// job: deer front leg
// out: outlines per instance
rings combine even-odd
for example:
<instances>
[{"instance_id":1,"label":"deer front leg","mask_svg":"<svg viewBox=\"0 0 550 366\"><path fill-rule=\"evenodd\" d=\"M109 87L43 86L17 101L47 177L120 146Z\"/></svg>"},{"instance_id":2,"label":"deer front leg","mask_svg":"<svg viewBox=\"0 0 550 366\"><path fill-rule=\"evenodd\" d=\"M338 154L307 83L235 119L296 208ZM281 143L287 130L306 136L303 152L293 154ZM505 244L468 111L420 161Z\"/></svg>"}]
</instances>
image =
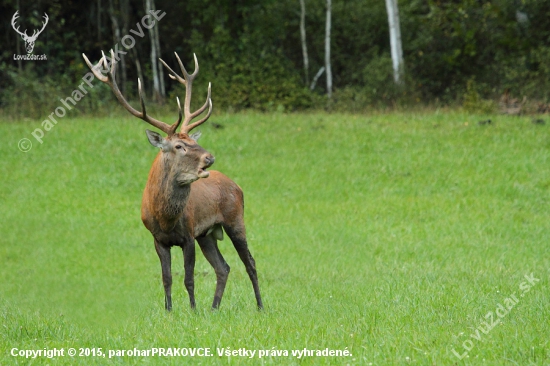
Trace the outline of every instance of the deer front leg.
<instances>
[{"instance_id":1,"label":"deer front leg","mask_svg":"<svg viewBox=\"0 0 550 366\"><path fill-rule=\"evenodd\" d=\"M193 238L188 238L183 245L182 249L184 258L184 268L185 272L184 283L187 290L189 296L190 304L191 308L194 309L196 305L195 301L194 290L194 278L195 256L195 243Z\"/></svg>"},{"instance_id":2,"label":"deer front leg","mask_svg":"<svg viewBox=\"0 0 550 366\"><path fill-rule=\"evenodd\" d=\"M171 291L172 282L171 267L171 257L170 248L164 246L160 244L155 239L155 247L161 263L162 277L165 295L165 309L170 312L172 308Z\"/></svg>"}]
</instances>

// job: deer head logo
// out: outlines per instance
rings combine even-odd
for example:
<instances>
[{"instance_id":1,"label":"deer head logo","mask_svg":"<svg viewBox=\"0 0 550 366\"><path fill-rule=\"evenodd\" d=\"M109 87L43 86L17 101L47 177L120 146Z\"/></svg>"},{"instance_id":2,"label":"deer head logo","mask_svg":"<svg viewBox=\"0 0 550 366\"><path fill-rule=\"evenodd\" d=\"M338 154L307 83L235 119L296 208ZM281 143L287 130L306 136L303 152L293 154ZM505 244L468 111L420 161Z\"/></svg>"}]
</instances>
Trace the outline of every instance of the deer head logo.
<instances>
[{"instance_id":1,"label":"deer head logo","mask_svg":"<svg viewBox=\"0 0 550 366\"><path fill-rule=\"evenodd\" d=\"M32 36L27 36L27 29L23 32L19 31L19 26L16 27L16 20L19 16L17 10L16 13L13 15L11 23L14 30L21 36L25 43L25 47L28 54L32 53L36 40L39 34L43 31L47 24L49 19L45 12L43 25L40 30L34 30Z\"/></svg>"}]
</instances>

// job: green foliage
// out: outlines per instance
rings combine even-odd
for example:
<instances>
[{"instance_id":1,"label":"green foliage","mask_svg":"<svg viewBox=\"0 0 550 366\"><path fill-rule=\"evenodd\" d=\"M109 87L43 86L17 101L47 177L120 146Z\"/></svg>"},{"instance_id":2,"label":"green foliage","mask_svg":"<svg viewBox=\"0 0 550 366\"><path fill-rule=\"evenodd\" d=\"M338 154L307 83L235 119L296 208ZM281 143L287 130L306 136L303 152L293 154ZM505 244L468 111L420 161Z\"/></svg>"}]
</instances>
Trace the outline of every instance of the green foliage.
<instances>
[{"instance_id":1,"label":"green foliage","mask_svg":"<svg viewBox=\"0 0 550 366\"><path fill-rule=\"evenodd\" d=\"M63 107L67 112L68 117L84 113L95 115L108 115L115 108L121 108L114 102L111 89L94 79L91 87L81 79L72 79L78 75L83 76L86 72L81 65L71 68L64 74L55 78L47 75L40 77L37 72L31 67L26 68L19 72L12 68L2 65L0 71L4 73L8 81L4 88L0 90L0 108L7 117L13 119L28 118L35 119L46 118L59 107ZM83 98L74 105L66 98L72 98L74 90L83 94ZM66 108L61 99L66 100L71 109ZM85 93L79 87L80 85L84 89Z\"/></svg>"},{"instance_id":2,"label":"green foliage","mask_svg":"<svg viewBox=\"0 0 550 366\"><path fill-rule=\"evenodd\" d=\"M463 107L467 112L474 113L486 114L495 113L497 108L496 103L491 100L482 99L480 95L476 84L473 78L467 81L466 91L463 97Z\"/></svg>"},{"instance_id":3,"label":"green foliage","mask_svg":"<svg viewBox=\"0 0 550 366\"><path fill-rule=\"evenodd\" d=\"M39 118L44 115L47 115L49 111L52 111L56 102L55 97L60 94L59 84L50 77L38 78L36 74L33 70L27 70L19 73L3 64L1 70L7 80L6 85L0 91L0 107L4 113L8 116L19 119L24 117L31 118ZM21 107L24 103L24 108Z\"/></svg>"},{"instance_id":4,"label":"green foliage","mask_svg":"<svg viewBox=\"0 0 550 366\"><path fill-rule=\"evenodd\" d=\"M520 90L523 94L533 99L545 100L546 101L550 100L550 89L546 86L550 80L550 47L542 46L538 48L530 51L527 54L508 59L503 62L503 86L512 90L516 89Z\"/></svg>"},{"instance_id":5,"label":"green foliage","mask_svg":"<svg viewBox=\"0 0 550 366\"><path fill-rule=\"evenodd\" d=\"M176 66L173 51L177 51L191 69L192 54L196 53L200 59L202 84L196 91L204 92L208 81L213 81L213 97L216 107L226 111L253 109L264 111L291 111L318 109L359 111L378 106L408 105L421 102L454 103L468 93L467 81L475 77L477 91L482 99L496 99L507 89L536 101L548 101L549 97L550 70L549 31L550 2L533 0L499 0L481 3L475 0L441 1L401 1L399 5L405 65L405 86L393 85L386 9L383 0L354 0L334 2L332 16L331 61L333 74L334 100L326 100L325 75L321 76L313 93L306 84L299 27L299 4L294 0L247 0L243 1L195 0L180 2L157 0L156 6L167 14L157 25L160 35L161 58ZM142 1L128 0L128 11L122 9L123 0L112 0L113 13L101 2L89 2L84 6L59 0L20 4L14 0L0 1L0 22L5 25L3 32L5 43L0 51L0 106L12 116L41 117L67 92L71 92L87 70L80 56L83 51L95 62L100 58L100 50L109 50L114 44L112 18L121 25L127 17L126 34L135 36L135 47L126 54L127 81L118 80L126 95L136 98L137 60L144 73L143 83L147 95L151 95L150 39L147 31L142 38L129 30L139 32L138 24L144 15ZM325 2L306 0L306 25L310 80L324 64ZM51 21L38 40L36 50L49 56L46 62L16 62L12 56L23 43L9 25L17 6L22 14L21 25L31 29L41 24L40 15L47 11ZM100 93L98 104L87 104L78 111L104 111L109 97ZM164 74L169 96L181 95L181 88Z\"/></svg>"},{"instance_id":6,"label":"green foliage","mask_svg":"<svg viewBox=\"0 0 550 366\"><path fill-rule=\"evenodd\" d=\"M360 74L356 76L357 84L363 86L354 86L350 85L345 87L336 89L334 93L331 108L338 111L346 112L366 112L374 107L381 108L388 106L394 107L398 105L403 106L412 105L419 102L421 95L414 87L414 80L406 72L402 84L396 84L394 81L392 62L389 55L382 55L380 56L375 56L364 68Z\"/></svg>"},{"instance_id":7,"label":"green foliage","mask_svg":"<svg viewBox=\"0 0 550 366\"><path fill-rule=\"evenodd\" d=\"M548 281L550 228L547 211L550 203L550 153L547 126L531 124L530 118L491 115L492 126L477 126L479 116L459 113L355 115L351 114L262 114L248 113L212 116L221 129L205 124L200 144L217 156L214 167L234 179L245 190L247 235L256 261L266 309L258 313L246 271L227 237L219 247L232 269L220 311L209 310L217 277L198 249L195 274L197 311L190 311L183 283L181 250L173 247L174 311L165 314L160 267L151 236L140 221L140 201L149 168L157 152L146 140L143 124L134 118L82 118L61 120L39 145L30 134L37 122L0 123L0 171L10 174L0 181L2 213L0 228L0 364L71 365L183 364L214 365L222 364L385 365L451 365L459 362L450 349L462 354L464 341L470 339L474 346L463 364L549 364L550 310ZM267 349L350 349L352 358L313 357L221 358L216 355L204 358L68 357L25 359L10 356L11 348L28 349L87 347L107 350L161 347L191 347ZM520 301L488 334L480 333L481 341L469 335L513 292ZM541 280L523 297L519 296L518 285L531 273ZM36 144L27 154L17 150L17 140L28 136Z\"/></svg>"},{"instance_id":8,"label":"green foliage","mask_svg":"<svg viewBox=\"0 0 550 366\"><path fill-rule=\"evenodd\" d=\"M307 109L313 105L315 96L302 85L298 75L291 73L280 64L275 57L261 55L256 58L241 57L243 58L227 57L223 61L213 63L205 62L201 66L201 73L200 77L201 83L194 88L193 96L195 104L204 103L203 97L206 93L207 83L202 80L212 81L212 97L217 109L225 111L236 111L250 108L262 111L290 111L298 109ZM171 98L184 95L184 88L181 84L174 88Z\"/></svg>"}]
</instances>

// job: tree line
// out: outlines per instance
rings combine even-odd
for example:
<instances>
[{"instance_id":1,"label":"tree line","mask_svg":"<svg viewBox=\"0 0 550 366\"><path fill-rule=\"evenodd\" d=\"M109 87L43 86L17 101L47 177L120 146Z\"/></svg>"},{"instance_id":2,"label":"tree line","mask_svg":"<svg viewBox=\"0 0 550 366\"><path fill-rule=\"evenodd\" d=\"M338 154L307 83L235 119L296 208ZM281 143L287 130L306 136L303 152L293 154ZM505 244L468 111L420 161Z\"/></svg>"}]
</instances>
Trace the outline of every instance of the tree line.
<instances>
[{"instance_id":1,"label":"tree line","mask_svg":"<svg viewBox=\"0 0 550 366\"><path fill-rule=\"evenodd\" d=\"M99 60L101 50L108 51L131 31L140 32L136 25L153 8L166 14L150 30L142 26L143 37L134 36L135 43L120 60L118 74L120 87L131 100L137 97L137 77L141 79L149 98L161 104L183 92L180 86L170 80L158 60L159 56L172 66L178 65L173 52L178 52L188 70L193 68L193 53L197 54L201 69L195 92L204 93L210 80L215 107L231 111L246 109L289 111L325 107L355 111L363 111L375 105L426 103L455 103L472 89L483 98L496 98L505 92L547 102L549 97L550 69L550 2L534 0L498 0L490 2L473 0L436 1L432 0L393 1L398 6L402 45L402 76L396 84L394 77L387 1L379 0L191 0L180 2L161 0L94 0L87 2L53 0L47 1L0 0L0 33L3 39L0 54L0 108L6 113L39 117L75 86L87 70L80 53L86 53L93 62ZM13 15L18 11L17 25L29 34L43 26L44 14L50 19L37 39L33 53L46 55L47 61L25 61L14 56L26 54L25 43L12 25ZM98 85L94 95L75 109L93 112L108 106L113 98L104 87Z\"/></svg>"}]
</instances>

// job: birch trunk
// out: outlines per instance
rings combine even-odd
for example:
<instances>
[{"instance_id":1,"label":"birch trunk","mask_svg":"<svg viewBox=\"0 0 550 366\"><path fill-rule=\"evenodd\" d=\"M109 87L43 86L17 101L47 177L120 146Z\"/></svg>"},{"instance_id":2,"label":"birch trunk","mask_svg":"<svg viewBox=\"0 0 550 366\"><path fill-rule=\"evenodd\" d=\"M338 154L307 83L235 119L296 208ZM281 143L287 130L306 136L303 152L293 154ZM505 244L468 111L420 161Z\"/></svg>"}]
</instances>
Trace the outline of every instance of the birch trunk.
<instances>
[{"instance_id":1,"label":"birch trunk","mask_svg":"<svg viewBox=\"0 0 550 366\"><path fill-rule=\"evenodd\" d=\"M113 44L120 44L121 36L121 32L118 19L113 2L113 0L109 0L109 15L111 19L112 25L113 40ZM117 56L120 57L120 61L121 73L116 74L119 81L120 89L123 94L125 94L126 80L126 67L124 55L121 53Z\"/></svg>"},{"instance_id":2,"label":"birch trunk","mask_svg":"<svg viewBox=\"0 0 550 366\"><path fill-rule=\"evenodd\" d=\"M403 84L403 57L401 37L399 15L397 0L386 0L386 6L388 15L388 19L390 36L390 41L392 62L394 73L394 82L398 84Z\"/></svg>"},{"instance_id":3,"label":"birch trunk","mask_svg":"<svg viewBox=\"0 0 550 366\"><path fill-rule=\"evenodd\" d=\"M309 63L307 47L306 39L305 18L306 15L305 0L300 0L301 13L300 22L300 31L302 47L303 58L305 77L305 86L309 85Z\"/></svg>"},{"instance_id":4,"label":"birch trunk","mask_svg":"<svg viewBox=\"0 0 550 366\"><path fill-rule=\"evenodd\" d=\"M120 0L120 13L122 21L122 25L121 30L122 36L129 34L129 15L130 11L129 6L129 0ZM121 76L122 84L124 89L127 84L128 76L127 71L128 67L125 61L125 56L121 54L121 67L122 65ZM126 90L122 89L124 93L124 91Z\"/></svg>"},{"instance_id":5,"label":"birch trunk","mask_svg":"<svg viewBox=\"0 0 550 366\"><path fill-rule=\"evenodd\" d=\"M158 59L160 54L160 48L158 38L158 25L156 25L149 30L150 39L151 43L151 67L153 75L153 99L158 102L163 102L164 91L160 88L165 85L161 80L162 70L160 70ZM150 10L156 10L155 7L154 0L146 0L145 5L146 9L145 9L148 15Z\"/></svg>"},{"instance_id":6,"label":"birch trunk","mask_svg":"<svg viewBox=\"0 0 550 366\"><path fill-rule=\"evenodd\" d=\"M325 45L325 69L326 75L327 97L330 99L332 95L332 77L330 57L330 46L331 24L331 0L326 0L326 22Z\"/></svg>"},{"instance_id":7,"label":"birch trunk","mask_svg":"<svg viewBox=\"0 0 550 366\"><path fill-rule=\"evenodd\" d=\"M101 43L101 0L97 0L97 40L100 45Z\"/></svg>"},{"instance_id":8,"label":"birch trunk","mask_svg":"<svg viewBox=\"0 0 550 366\"><path fill-rule=\"evenodd\" d=\"M19 56L21 53L21 49L20 45L21 41L21 37L17 36L16 39L16 51ZM22 62L19 58L17 61L18 67L18 69L21 73L22 69ZM17 10L20 10L20 2L21 1L17 0Z\"/></svg>"},{"instance_id":9,"label":"birch trunk","mask_svg":"<svg viewBox=\"0 0 550 366\"><path fill-rule=\"evenodd\" d=\"M317 81L324 71L325 69L324 65L323 68L322 66L314 77L312 82L309 89L313 91L316 85Z\"/></svg>"},{"instance_id":10,"label":"birch trunk","mask_svg":"<svg viewBox=\"0 0 550 366\"><path fill-rule=\"evenodd\" d=\"M159 88L161 99L164 100L166 94L165 93L164 69L160 63L161 62L157 62L158 71L159 77ZM155 41L157 53L157 61L160 56L160 47L159 32L158 23L157 21L157 26L153 27L155 34Z\"/></svg>"}]
</instances>

